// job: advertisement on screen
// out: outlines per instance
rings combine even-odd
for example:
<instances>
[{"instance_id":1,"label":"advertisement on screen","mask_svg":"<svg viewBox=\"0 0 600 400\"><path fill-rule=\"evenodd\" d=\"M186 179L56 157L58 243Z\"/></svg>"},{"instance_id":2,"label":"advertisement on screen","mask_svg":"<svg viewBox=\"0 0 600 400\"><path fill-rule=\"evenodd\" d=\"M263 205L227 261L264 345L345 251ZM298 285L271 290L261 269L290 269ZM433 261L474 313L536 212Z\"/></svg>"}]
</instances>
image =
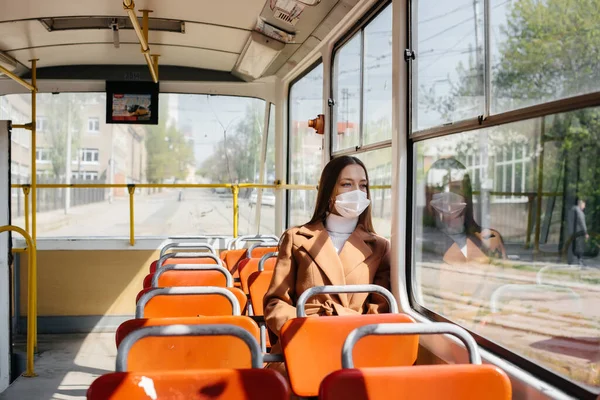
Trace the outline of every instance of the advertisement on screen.
<instances>
[{"instance_id":1,"label":"advertisement on screen","mask_svg":"<svg viewBox=\"0 0 600 400\"><path fill-rule=\"evenodd\" d=\"M151 82L128 82L106 82L106 122L110 124L149 124L154 125L158 124L158 113L159 91L158 85Z\"/></svg>"}]
</instances>

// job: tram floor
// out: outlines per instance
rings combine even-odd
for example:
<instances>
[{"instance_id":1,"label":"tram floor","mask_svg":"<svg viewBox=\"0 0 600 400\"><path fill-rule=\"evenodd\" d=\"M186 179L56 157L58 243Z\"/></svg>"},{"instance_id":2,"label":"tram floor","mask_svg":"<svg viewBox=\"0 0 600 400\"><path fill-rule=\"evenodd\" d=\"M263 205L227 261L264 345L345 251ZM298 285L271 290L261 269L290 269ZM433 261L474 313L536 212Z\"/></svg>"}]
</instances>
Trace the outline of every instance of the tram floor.
<instances>
[{"instance_id":1,"label":"tram floor","mask_svg":"<svg viewBox=\"0 0 600 400\"><path fill-rule=\"evenodd\" d=\"M0 400L73 400L86 399L86 393L89 386L99 375L114 371L117 350L115 344L114 333L66 334L38 335L38 353L35 359L35 372L38 376L31 378L20 376L0 395ZM16 342L14 347L21 347L20 343Z\"/></svg>"}]
</instances>

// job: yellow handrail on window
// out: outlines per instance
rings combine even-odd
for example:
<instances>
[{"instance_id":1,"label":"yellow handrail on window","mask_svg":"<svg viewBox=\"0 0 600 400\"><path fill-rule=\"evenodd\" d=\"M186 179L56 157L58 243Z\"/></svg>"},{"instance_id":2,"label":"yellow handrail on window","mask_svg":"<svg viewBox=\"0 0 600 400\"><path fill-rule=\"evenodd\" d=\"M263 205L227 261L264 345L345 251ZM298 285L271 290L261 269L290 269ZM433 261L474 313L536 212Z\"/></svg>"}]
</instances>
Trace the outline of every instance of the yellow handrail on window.
<instances>
[{"instance_id":1,"label":"yellow handrail on window","mask_svg":"<svg viewBox=\"0 0 600 400\"><path fill-rule=\"evenodd\" d=\"M28 300L27 323L27 348L26 371L23 376L28 377L32 377L36 376L34 369L34 355L37 342L37 328L36 324L37 316L37 268L36 249L33 241L31 237L26 231L19 227L10 225L0 226L0 233L9 231L16 232L22 235L27 243L28 261ZM15 310L15 313L19 313L21 310Z\"/></svg>"}]
</instances>

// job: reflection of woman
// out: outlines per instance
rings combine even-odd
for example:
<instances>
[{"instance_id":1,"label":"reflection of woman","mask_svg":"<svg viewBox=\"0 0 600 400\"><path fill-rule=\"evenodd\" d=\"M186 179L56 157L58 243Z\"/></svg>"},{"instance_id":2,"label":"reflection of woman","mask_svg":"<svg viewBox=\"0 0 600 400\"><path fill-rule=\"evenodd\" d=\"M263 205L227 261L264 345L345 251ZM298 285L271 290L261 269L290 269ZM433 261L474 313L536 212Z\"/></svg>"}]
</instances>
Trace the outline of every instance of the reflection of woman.
<instances>
[{"instance_id":1,"label":"reflection of woman","mask_svg":"<svg viewBox=\"0 0 600 400\"><path fill-rule=\"evenodd\" d=\"M427 238L434 247L433 251L439 255L443 254L444 263L452 264L463 263L471 260L489 262L488 258L507 258L502 238L499 232L493 229L483 229L474 219L471 181L466 169L461 163L452 158L439 159L432 165L427 174L426 191L427 206L425 212L425 225L435 225L438 234L433 231L427 232Z\"/></svg>"},{"instance_id":2,"label":"reflection of woman","mask_svg":"<svg viewBox=\"0 0 600 400\"><path fill-rule=\"evenodd\" d=\"M436 160L427 173L426 190L426 202L423 238L423 260L426 264L421 278L424 289L435 292L428 305L450 319L477 322L480 316L475 313L483 310L482 306L489 303L493 287L487 276L492 258L507 258L502 238L499 232L493 229L483 229L474 219L471 181L465 167L453 158ZM472 307L479 302L479 308Z\"/></svg>"}]
</instances>

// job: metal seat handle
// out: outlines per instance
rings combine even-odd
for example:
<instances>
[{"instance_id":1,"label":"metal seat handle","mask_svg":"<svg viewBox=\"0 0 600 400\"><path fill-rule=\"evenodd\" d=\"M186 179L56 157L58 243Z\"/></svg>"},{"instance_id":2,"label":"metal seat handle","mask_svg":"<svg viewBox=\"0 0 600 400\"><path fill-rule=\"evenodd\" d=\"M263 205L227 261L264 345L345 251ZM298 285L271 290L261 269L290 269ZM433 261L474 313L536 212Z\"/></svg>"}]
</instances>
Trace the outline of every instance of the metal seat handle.
<instances>
[{"instance_id":1,"label":"metal seat handle","mask_svg":"<svg viewBox=\"0 0 600 400\"><path fill-rule=\"evenodd\" d=\"M266 261L270 258L277 258L278 256L278 252L271 252L266 254L259 260L258 267L258 271L260 271L260 272L264 271L264 265Z\"/></svg>"},{"instance_id":2,"label":"metal seat handle","mask_svg":"<svg viewBox=\"0 0 600 400\"><path fill-rule=\"evenodd\" d=\"M279 244L278 242L261 242L259 243L255 243L248 247L247 254L247 258L252 258L252 251L257 248L260 248L273 247L277 248Z\"/></svg>"},{"instance_id":3,"label":"metal seat handle","mask_svg":"<svg viewBox=\"0 0 600 400\"><path fill-rule=\"evenodd\" d=\"M460 339L465 345L469 354L470 364L481 365L481 358L478 349L477 344L472 336L464 329L456 325L448 323L382 323L362 326L357 328L350 332L345 341L342 350L342 368L354 368L352 353L354 346L361 338L371 335L404 335L427 334L450 334Z\"/></svg>"},{"instance_id":4,"label":"metal seat handle","mask_svg":"<svg viewBox=\"0 0 600 400\"><path fill-rule=\"evenodd\" d=\"M221 273L225 276L226 280L226 287L233 287L233 278L230 272L224 267L220 265L214 264L169 264L162 267L155 272L152 278L151 287L159 287L158 284L159 277L167 271L173 270L182 271L217 271Z\"/></svg>"},{"instance_id":5,"label":"metal seat handle","mask_svg":"<svg viewBox=\"0 0 600 400\"><path fill-rule=\"evenodd\" d=\"M383 287L378 285L368 284L370 285L350 285L340 286L342 285L317 286L310 288L303 292L301 296L298 298L296 306L297 312L297 317L306 317L305 308L306 301L311 297L320 294L360 293L375 293L384 297L387 301L390 307L390 313L398 313L398 306L392 293Z\"/></svg>"},{"instance_id":6,"label":"metal seat handle","mask_svg":"<svg viewBox=\"0 0 600 400\"><path fill-rule=\"evenodd\" d=\"M182 249L189 250L207 250L214 255L218 255L215 249L212 245L205 243L195 243L176 242L172 243L167 243L160 251L160 257L166 254L168 250L177 249L184 250Z\"/></svg>"},{"instance_id":7,"label":"metal seat handle","mask_svg":"<svg viewBox=\"0 0 600 400\"><path fill-rule=\"evenodd\" d=\"M222 265L222 261L214 254L207 252L203 252L199 253L170 253L162 255L157 262L156 268L158 269L161 268L166 260L172 258L210 258L214 260L218 265Z\"/></svg>"},{"instance_id":8,"label":"metal seat handle","mask_svg":"<svg viewBox=\"0 0 600 400\"><path fill-rule=\"evenodd\" d=\"M229 324L182 325L181 323L176 325L168 325L143 327L132 332L125 337L119 346L116 361L116 372L122 372L127 371L127 361L129 353L136 342L147 337L155 337L160 336L164 337L175 336L233 336L241 339L249 347L251 355L251 362L252 368L263 368L263 356L259 345L254 337L246 330L240 327Z\"/></svg>"}]
</instances>

